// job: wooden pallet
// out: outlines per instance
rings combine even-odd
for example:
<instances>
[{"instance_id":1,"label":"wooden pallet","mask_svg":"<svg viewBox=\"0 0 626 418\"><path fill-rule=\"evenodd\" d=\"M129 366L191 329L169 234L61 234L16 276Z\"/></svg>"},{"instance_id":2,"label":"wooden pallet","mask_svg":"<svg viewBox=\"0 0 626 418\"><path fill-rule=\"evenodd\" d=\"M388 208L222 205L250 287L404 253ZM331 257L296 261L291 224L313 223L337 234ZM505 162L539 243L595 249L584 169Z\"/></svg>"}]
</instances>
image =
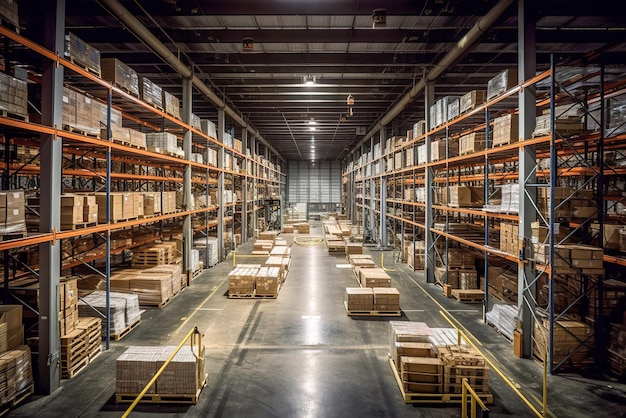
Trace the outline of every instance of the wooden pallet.
<instances>
[{"instance_id":1,"label":"wooden pallet","mask_svg":"<svg viewBox=\"0 0 626 418\"><path fill-rule=\"evenodd\" d=\"M16 113L8 112L5 110L0 110L0 116L19 120L26 122L29 122L29 116L27 115L23 115Z\"/></svg>"},{"instance_id":2,"label":"wooden pallet","mask_svg":"<svg viewBox=\"0 0 626 418\"><path fill-rule=\"evenodd\" d=\"M111 336L110 336L113 340L118 341L121 339L135 328L140 324L141 320L137 320L135 323L127 327L119 333L115 334L111 334Z\"/></svg>"},{"instance_id":3,"label":"wooden pallet","mask_svg":"<svg viewBox=\"0 0 626 418\"><path fill-rule=\"evenodd\" d=\"M346 302L344 300L344 306L348 316L369 316L374 317L397 316L402 316L402 310L394 311L377 311L371 310L373 311L359 310L349 310Z\"/></svg>"},{"instance_id":4,"label":"wooden pallet","mask_svg":"<svg viewBox=\"0 0 626 418\"><path fill-rule=\"evenodd\" d=\"M88 365L90 361L89 356L85 355L84 357L70 366L66 367L63 367L63 363L62 361L61 374L61 378L66 379L70 379L74 377Z\"/></svg>"},{"instance_id":5,"label":"wooden pallet","mask_svg":"<svg viewBox=\"0 0 626 418\"><path fill-rule=\"evenodd\" d=\"M276 299L278 295L278 290L276 294L258 294L254 293L250 294L230 294L229 292L228 298L231 299Z\"/></svg>"},{"instance_id":6,"label":"wooden pallet","mask_svg":"<svg viewBox=\"0 0 626 418\"><path fill-rule=\"evenodd\" d=\"M406 392L404 389L403 383L399 374L391 357L389 357L388 360L392 369L395 378L400 390L405 403L422 404L459 404L463 402L463 398L462 394L426 393L418 393ZM490 393L484 393L482 394L478 394L479 398L486 404L493 404L493 395ZM468 401L472 398L468 395L465 401Z\"/></svg>"},{"instance_id":7,"label":"wooden pallet","mask_svg":"<svg viewBox=\"0 0 626 418\"><path fill-rule=\"evenodd\" d=\"M452 296L460 302L473 303L481 303L484 299L484 291L477 289L452 289Z\"/></svg>"},{"instance_id":8,"label":"wooden pallet","mask_svg":"<svg viewBox=\"0 0 626 418\"><path fill-rule=\"evenodd\" d=\"M74 57L70 56L65 58L71 62L71 63L90 73L95 75L99 77L101 77L101 72L94 68L92 68L79 60L78 60Z\"/></svg>"},{"instance_id":9,"label":"wooden pallet","mask_svg":"<svg viewBox=\"0 0 626 418\"><path fill-rule=\"evenodd\" d=\"M8 411L14 408L25 400L34 393L34 383L32 383L22 390L17 393L15 397L11 400L0 406L0 416L4 416Z\"/></svg>"},{"instance_id":10,"label":"wooden pallet","mask_svg":"<svg viewBox=\"0 0 626 418\"><path fill-rule=\"evenodd\" d=\"M202 389L206 386L208 375L205 375L201 385L195 394L146 394L140 399L139 403L175 404L196 404ZM116 403L133 403L139 394L120 394L116 393Z\"/></svg>"},{"instance_id":11,"label":"wooden pallet","mask_svg":"<svg viewBox=\"0 0 626 418\"><path fill-rule=\"evenodd\" d=\"M81 222L83 223L69 224L62 224L61 226L61 230L74 230L87 228L96 226L99 224L96 222Z\"/></svg>"},{"instance_id":12,"label":"wooden pallet","mask_svg":"<svg viewBox=\"0 0 626 418\"><path fill-rule=\"evenodd\" d=\"M91 132L69 125L63 125L63 130L73 133L93 138L98 139L100 139L100 133Z\"/></svg>"}]
</instances>

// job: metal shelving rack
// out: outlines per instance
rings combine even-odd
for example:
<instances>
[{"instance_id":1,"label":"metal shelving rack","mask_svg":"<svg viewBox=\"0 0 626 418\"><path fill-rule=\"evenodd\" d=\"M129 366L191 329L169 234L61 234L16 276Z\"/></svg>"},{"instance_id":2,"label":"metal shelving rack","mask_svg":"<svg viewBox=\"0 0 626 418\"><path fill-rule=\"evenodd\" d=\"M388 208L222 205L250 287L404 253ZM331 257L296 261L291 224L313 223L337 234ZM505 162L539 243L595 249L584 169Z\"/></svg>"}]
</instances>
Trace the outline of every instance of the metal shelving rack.
<instances>
[{"instance_id":1,"label":"metal shelving rack","mask_svg":"<svg viewBox=\"0 0 626 418\"><path fill-rule=\"evenodd\" d=\"M608 89L601 69L589 70L588 82L578 81L582 92L575 93L576 84L559 79L558 74L566 70L552 67L465 114L405 143L400 150L415 150L417 145L429 143L431 138L439 137L449 141L468 129L483 130L487 142L484 150L461 156L449 156L438 161L430 161L430 148L425 163L386 172L385 176L394 185L400 176L408 184L411 196L398 201L392 185L387 207L393 220L408 226L418 227L427 235L432 234L432 240L427 242L427 259L433 260L437 257L436 242L445 238L447 251L448 243L454 243L481 253L484 260L484 288L489 290L489 260L494 258L510 264L519 274L519 307L525 306L535 316L538 305L536 290L531 292L545 273L550 289L547 309L550 318L549 353L549 368L552 373L558 372L567 358L557 363L553 361L554 339L553 329L556 323L584 298L589 298L596 289L596 306L602 306L602 276L591 279L577 269L582 289L571 305L561 309L555 309L554 279L549 265L554 265L555 247L559 243L555 238L555 204L548 217L541 215L536 203L536 190L541 187L547 190L553 203L556 187L562 183L572 183L582 175L587 176L577 187L595 190L599 230L595 235L603 237L602 226L607 208L624 199L611 193L613 201L605 198L608 176L624 176L624 168L611 167L610 172L603 160L603 154L609 137L613 148L625 148L624 133L616 134L606 132L606 96L615 97L624 94L624 80L613 77ZM520 193L528 198L533 207L522 215L515 213L499 213L470 208L456 208L433 202L431 194L434 187L453 184L482 185L485 204L489 204L495 185L516 180L526 182ZM528 135L524 140L494 148L488 143L494 116L506 109L516 112L517 95L523 90L536 88L541 91L533 107L532 122L534 127L535 109L551 108L551 133L536 136ZM498 227L498 222L529 223L541 217L550 231L549 253L550 261L547 265L534 262L530 234L526 235L518 253L506 253L492 244L491 235ZM555 105L563 103L569 96L586 109L595 106L600 132L571 137L560 133L555 121ZM356 153L344 172L345 179L355 177L362 180L363 190L377 186L381 177L367 173L368 166L384 160L385 154L378 159L369 159L363 147L360 153ZM466 239L432 227L438 219L446 222L464 220L483 224L481 238ZM602 246L601 240L593 239L590 227L592 217L579 220L581 231L586 231L586 243ZM533 155L532 168L522 168L517 155L526 149ZM579 318L593 321L598 337L602 328L602 316L596 313L592 316ZM626 265L626 258L605 253L604 262ZM357 203L353 217L358 218L361 212L366 219L367 202L364 197L362 206ZM416 190L425 185L426 202L416 201ZM433 282L431 265L426 264L426 281ZM537 160L549 161L548 169L537 168ZM427 219L419 220L415 217L420 209L425 209ZM486 291L484 305L485 311L493 304ZM588 338L580 341L579 348L590 344ZM575 190L565 201L574 199ZM601 340L599 348L606 348ZM402 215L397 215L400 204ZM624 73L616 70L613 75Z\"/></svg>"},{"instance_id":2,"label":"metal shelving rack","mask_svg":"<svg viewBox=\"0 0 626 418\"><path fill-rule=\"evenodd\" d=\"M187 82L183 89L183 116L184 122L148 104L44 47L5 27L0 27L0 37L29 51L36 60L43 59L56 69L66 70L73 83L78 79L81 86L91 86L94 95L107 102L109 108L123 103L123 116L145 128L159 131L168 126L182 132L182 141L185 152L185 159L131 147L110 141L110 127L105 139L60 129L60 121L53 124L40 123L0 116L0 123L7 139L6 146L18 144L39 147L40 141L33 139L19 139L9 143L9 137L28 138L40 136L51 140L41 142L41 168L30 164L15 165L7 158L3 163L5 185L19 186L38 184L39 172L50 171L52 184L55 176L55 165L64 155L68 156L65 167L58 166L58 179L66 179L65 185L86 190L95 190L100 187L107 192L107 214L110 215L109 198L113 183L122 190L141 190L152 182L157 190L169 185L181 185L184 196L182 211L114 223L107 219L107 223L75 230L60 230L59 226L42 221L39 233L16 239L0 242L0 250L4 255L4 289L5 298L12 285L8 259L16 259L9 253L18 249L39 245L42 250L42 272L38 272L26 265L28 271L38 277L41 285L41 302L38 314L46 320L40 324L41 343L39 356L43 390L51 392L59 386L59 371L54 360L59 348L58 309L54 308L54 289L57 289L61 270L80 265L90 266L90 259L75 260L55 268L56 259L61 260L58 242L87 235L100 236L106 242L104 278L108 295L111 270L111 255L143 243L111 250L110 239L112 231L151 225L162 231L164 222L183 220L183 234L185 238L184 269L189 274L189 255L194 231L205 234L212 228L222 229L225 221L234 221L234 217L225 219L224 206L216 204L194 210L188 205L192 184L205 190L221 183L223 191L224 177L241 178L246 182L271 181L253 173L263 170L262 166L255 158L226 147L223 143L190 126L191 107L191 84ZM245 174L189 160L191 149L209 147L219 148L221 156L227 151L251 168ZM58 212L62 181L55 185L42 188L42 211L48 218ZM117 173L112 170L112 162L134 167L128 173ZM62 87L63 71L56 71L53 91ZM275 183L280 187L284 184L283 173L273 169ZM62 36L64 28L58 24L57 16L52 16L54 30ZM162 121L160 127L143 120L145 116ZM220 128L224 131L224 111L218 111ZM95 167L98 161L104 161L105 169ZM196 225L192 228L192 217L197 219ZM92 163L93 167L83 168L87 163ZM257 222L253 213L251 224ZM107 331L106 342L108 349L109 335ZM60 119L60 104L56 113ZM109 113L107 126L111 126ZM140 117L132 116L135 111Z\"/></svg>"}]
</instances>

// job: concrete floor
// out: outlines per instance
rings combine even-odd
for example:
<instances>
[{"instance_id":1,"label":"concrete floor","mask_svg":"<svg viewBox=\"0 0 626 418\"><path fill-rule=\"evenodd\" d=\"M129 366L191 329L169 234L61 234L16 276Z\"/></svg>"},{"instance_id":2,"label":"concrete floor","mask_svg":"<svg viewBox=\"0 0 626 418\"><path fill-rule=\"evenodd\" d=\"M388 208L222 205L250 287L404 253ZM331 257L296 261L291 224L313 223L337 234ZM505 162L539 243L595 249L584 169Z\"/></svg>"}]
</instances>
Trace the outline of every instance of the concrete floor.
<instances>
[{"instance_id":1,"label":"concrete floor","mask_svg":"<svg viewBox=\"0 0 626 418\"><path fill-rule=\"evenodd\" d=\"M478 339L481 348L493 365L489 380L495 401L490 407L490 417L530 417L535 415L518 394L522 394L537 410L541 410L541 366L534 361L515 358L509 341L482 323L481 305L460 303L442 296L440 287L425 283L421 274L412 272L404 265L394 265L392 253L386 253L385 267L391 270L392 285L401 291L402 318L359 318L346 316L343 304L345 288L358 286L350 270L336 265L348 263L343 255L330 255L323 245L305 246L293 244L291 269L277 299L227 299L227 275L232 267L232 259L207 270L188 287L162 308L145 310L139 326L99 356L73 379L62 381L61 388L48 397L34 396L26 403L10 411L7 417L119 417L128 405L115 403L115 360L127 347L135 345L176 345L194 325L203 333L208 380L197 405L139 405L131 416L201 417L460 417L460 406L429 406L405 404L388 363L388 320L424 321L431 327L450 327L439 311L444 309ZM549 415L557 417L626 417L626 398L624 385L572 376L549 376ZM323 235L318 222L310 234ZM238 262L263 261L259 259L238 258ZM372 251L375 260L380 264L381 253ZM249 252L252 246L248 242L240 251ZM292 235L285 235L289 242L293 242Z\"/></svg>"}]
</instances>

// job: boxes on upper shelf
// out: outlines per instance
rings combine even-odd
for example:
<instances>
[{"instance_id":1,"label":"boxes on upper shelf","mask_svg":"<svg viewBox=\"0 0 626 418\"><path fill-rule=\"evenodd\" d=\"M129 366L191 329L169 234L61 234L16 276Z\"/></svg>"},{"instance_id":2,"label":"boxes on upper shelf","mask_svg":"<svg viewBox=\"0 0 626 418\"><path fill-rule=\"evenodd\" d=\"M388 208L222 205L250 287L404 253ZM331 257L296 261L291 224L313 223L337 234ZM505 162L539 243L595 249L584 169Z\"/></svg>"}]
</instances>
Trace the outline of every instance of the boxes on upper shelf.
<instances>
[{"instance_id":1,"label":"boxes on upper shelf","mask_svg":"<svg viewBox=\"0 0 626 418\"><path fill-rule=\"evenodd\" d=\"M111 82L117 86L123 89L130 94L136 97L140 97L139 86L139 76L136 71L116 58L101 58L101 64L102 78Z\"/></svg>"},{"instance_id":2,"label":"boxes on upper shelf","mask_svg":"<svg viewBox=\"0 0 626 418\"><path fill-rule=\"evenodd\" d=\"M518 142L519 134L519 118L518 114L510 113L494 119L493 124L493 147L504 145L516 142Z\"/></svg>"},{"instance_id":3,"label":"boxes on upper shelf","mask_svg":"<svg viewBox=\"0 0 626 418\"><path fill-rule=\"evenodd\" d=\"M457 185L450 185L449 189L450 195L450 199L449 206L456 207L482 207L484 200L483 192L484 192L482 187L461 186Z\"/></svg>"},{"instance_id":4,"label":"boxes on upper shelf","mask_svg":"<svg viewBox=\"0 0 626 418\"><path fill-rule=\"evenodd\" d=\"M7 113L22 116L28 116L28 109L27 105L28 97L28 91L26 82L10 76L4 73L0 73L0 110L1 110Z\"/></svg>"},{"instance_id":5,"label":"boxes on upper shelf","mask_svg":"<svg viewBox=\"0 0 626 418\"><path fill-rule=\"evenodd\" d=\"M25 229L25 203L23 190L7 190L5 191L0 191L0 232L9 233L13 231L19 231Z\"/></svg>"},{"instance_id":6,"label":"boxes on upper shelf","mask_svg":"<svg viewBox=\"0 0 626 418\"><path fill-rule=\"evenodd\" d=\"M165 90L162 90L163 98L163 107L165 112L181 120L180 111L180 101L177 97Z\"/></svg>"},{"instance_id":7,"label":"boxes on upper shelf","mask_svg":"<svg viewBox=\"0 0 626 418\"><path fill-rule=\"evenodd\" d=\"M485 103L485 99L487 94L486 90L473 90L463 95L460 99L460 113L462 114L469 111L482 104Z\"/></svg>"},{"instance_id":8,"label":"boxes on upper shelf","mask_svg":"<svg viewBox=\"0 0 626 418\"><path fill-rule=\"evenodd\" d=\"M475 152L480 151L485 149L485 132L473 132L465 135L462 135L459 139L459 151L460 155L470 154Z\"/></svg>"},{"instance_id":9,"label":"boxes on upper shelf","mask_svg":"<svg viewBox=\"0 0 626 418\"><path fill-rule=\"evenodd\" d=\"M19 12L18 5L17 1L13 0L0 0L0 15L2 19L8 22L17 27L19 27Z\"/></svg>"},{"instance_id":10,"label":"boxes on upper shelf","mask_svg":"<svg viewBox=\"0 0 626 418\"><path fill-rule=\"evenodd\" d=\"M163 99L162 88L148 79L147 77L141 75L139 82L139 93L141 99L159 109L163 110Z\"/></svg>"},{"instance_id":11,"label":"boxes on upper shelf","mask_svg":"<svg viewBox=\"0 0 626 418\"><path fill-rule=\"evenodd\" d=\"M101 75L100 51L90 45L79 38L74 34L70 32L65 37L65 47L64 54L66 58L80 66L86 68L96 74Z\"/></svg>"},{"instance_id":12,"label":"boxes on upper shelf","mask_svg":"<svg viewBox=\"0 0 626 418\"><path fill-rule=\"evenodd\" d=\"M201 119L201 131L213 138L217 139L217 132L215 123L209 120L205 119Z\"/></svg>"},{"instance_id":13,"label":"boxes on upper shelf","mask_svg":"<svg viewBox=\"0 0 626 418\"><path fill-rule=\"evenodd\" d=\"M443 160L447 158L457 156L459 151L459 143L457 139L448 138L447 140L445 139L438 140L431 143L431 161L436 161Z\"/></svg>"},{"instance_id":14,"label":"boxes on upper shelf","mask_svg":"<svg viewBox=\"0 0 626 418\"><path fill-rule=\"evenodd\" d=\"M146 141L147 149L151 151L161 153L176 154L178 146L177 136L168 132L154 132L146 134Z\"/></svg>"},{"instance_id":15,"label":"boxes on upper shelf","mask_svg":"<svg viewBox=\"0 0 626 418\"><path fill-rule=\"evenodd\" d=\"M501 72L497 75L490 79L487 86L487 100L490 100L502 94L513 87L517 85L517 69L508 69Z\"/></svg>"},{"instance_id":16,"label":"boxes on upper shelf","mask_svg":"<svg viewBox=\"0 0 626 418\"><path fill-rule=\"evenodd\" d=\"M459 116L460 114L460 99L458 98L453 98L448 102L447 113L447 120L449 121Z\"/></svg>"}]
</instances>

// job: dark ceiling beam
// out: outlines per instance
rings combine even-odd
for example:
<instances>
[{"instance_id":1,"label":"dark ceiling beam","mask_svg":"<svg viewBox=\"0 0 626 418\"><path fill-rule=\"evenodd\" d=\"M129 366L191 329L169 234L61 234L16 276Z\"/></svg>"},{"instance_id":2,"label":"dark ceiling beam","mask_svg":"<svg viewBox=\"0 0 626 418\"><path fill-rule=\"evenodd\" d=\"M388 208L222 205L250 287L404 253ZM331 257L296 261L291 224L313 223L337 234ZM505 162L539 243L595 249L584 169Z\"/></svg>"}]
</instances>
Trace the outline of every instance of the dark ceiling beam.
<instances>
[{"instance_id":1,"label":"dark ceiling beam","mask_svg":"<svg viewBox=\"0 0 626 418\"><path fill-rule=\"evenodd\" d=\"M496 3L492 0L485 1L455 0L442 2L422 0L410 0L394 2L381 2L381 0L325 0L303 1L266 0L262 2L255 0L232 0L226 1L204 0L170 0L166 1L142 1L142 5L154 16L170 16L195 17L203 15L218 15L235 16L239 15L280 16L290 15L343 16L350 15L371 16L373 9L386 7L387 16L397 16L418 15L423 12L432 16L443 15L483 15ZM615 16L615 2L595 2L591 8L588 1L580 0L546 1L538 5L538 15L569 16L581 15L604 16ZM93 5L83 0L68 0L67 16L91 16L94 11ZM127 7L139 16L143 13L132 2L128 2Z\"/></svg>"},{"instance_id":2,"label":"dark ceiling beam","mask_svg":"<svg viewBox=\"0 0 626 418\"><path fill-rule=\"evenodd\" d=\"M263 44L282 43L296 44L311 43L342 44L365 44L384 43L393 44L395 50L400 44L436 44L456 42L460 39L458 27L426 29L422 28L374 30L370 29L335 29L331 28L307 29L232 29L207 29L187 27L176 27L166 26L168 35L171 40L167 38L156 28L150 28L159 39L166 44L172 41L181 44L190 45L189 49L194 50L194 45L219 44L235 44L240 45L244 38L254 39L255 52L263 51ZM612 43L624 40L624 28L597 27L579 28L545 28L537 27L536 43L587 43L597 41ZM91 44L111 43L130 44L136 43L136 38L126 30L103 25L89 28L82 25L70 26L66 28L82 39L88 39ZM517 27L498 27L491 30L481 42L485 44L496 43L517 43Z\"/></svg>"}]
</instances>

